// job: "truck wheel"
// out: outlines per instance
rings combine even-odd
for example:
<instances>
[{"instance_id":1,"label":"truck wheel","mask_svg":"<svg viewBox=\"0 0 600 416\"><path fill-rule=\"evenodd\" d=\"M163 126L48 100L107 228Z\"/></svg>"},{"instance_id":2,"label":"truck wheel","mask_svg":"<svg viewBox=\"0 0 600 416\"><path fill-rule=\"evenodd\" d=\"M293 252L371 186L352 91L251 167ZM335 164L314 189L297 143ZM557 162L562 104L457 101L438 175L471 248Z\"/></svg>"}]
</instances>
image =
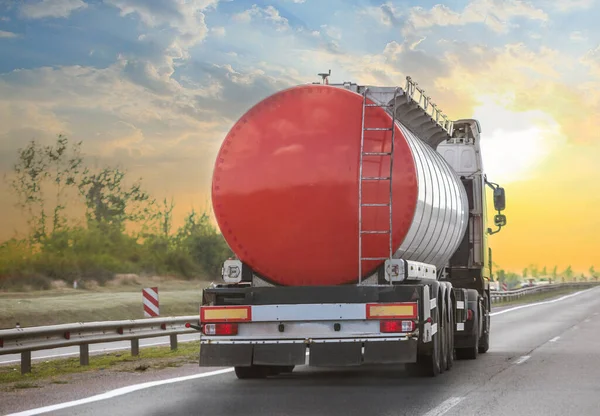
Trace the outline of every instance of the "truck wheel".
<instances>
[{"instance_id":1,"label":"truck wheel","mask_svg":"<svg viewBox=\"0 0 600 416\"><path fill-rule=\"evenodd\" d=\"M454 361L454 332L455 328L454 313L454 309L452 305L451 306L449 317L449 323L446 328L447 332L448 347L447 354L447 370L449 370L453 367Z\"/></svg>"},{"instance_id":2,"label":"truck wheel","mask_svg":"<svg viewBox=\"0 0 600 416\"><path fill-rule=\"evenodd\" d=\"M446 308L441 306L439 313L438 326L438 332L437 332L440 336L440 373L443 373L447 368L447 363L449 343L449 338L447 332L447 326L445 318ZM438 303L438 305L444 305L444 303Z\"/></svg>"},{"instance_id":3,"label":"truck wheel","mask_svg":"<svg viewBox=\"0 0 600 416\"><path fill-rule=\"evenodd\" d=\"M440 358L440 341L441 339L439 330L432 338L433 347L431 355L417 355L417 363L406 364L406 369L410 376L421 376L434 377L441 373Z\"/></svg>"},{"instance_id":4,"label":"truck wheel","mask_svg":"<svg viewBox=\"0 0 600 416\"><path fill-rule=\"evenodd\" d=\"M486 353L489 349L490 326L490 320L489 313L488 313L483 322L484 322L484 329L483 334L479 342L479 346L478 351L481 355L482 354ZM488 312L486 308L485 312Z\"/></svg>"},{"instance_id":5,"label":"truck wheel","mask_svg":"<svg viewBox=\"0 0 600 416\"><path fill-rule=\"evenodd\" d=\"M257 366L253 365L253 366L246 367L236 366L234 369L236 375L238 379L251 379L266 378L269 374L269 367L265 366Z\"/></svg>"},{"instance_id":6,"label":"truck wheel","mask_svg":"<svg viewBox=\"0 0 600 416\"><path fill-rule=\"evenodd\" d=\"M475 341L474 346L465 348L456 349L457 358L462 360L463 359L476 359L478 354L479 348L479 316L480 315L476 314L473 319L474 319L473 326L475 329L475 335L474 333Z\"/></svg>"}]
</instances>

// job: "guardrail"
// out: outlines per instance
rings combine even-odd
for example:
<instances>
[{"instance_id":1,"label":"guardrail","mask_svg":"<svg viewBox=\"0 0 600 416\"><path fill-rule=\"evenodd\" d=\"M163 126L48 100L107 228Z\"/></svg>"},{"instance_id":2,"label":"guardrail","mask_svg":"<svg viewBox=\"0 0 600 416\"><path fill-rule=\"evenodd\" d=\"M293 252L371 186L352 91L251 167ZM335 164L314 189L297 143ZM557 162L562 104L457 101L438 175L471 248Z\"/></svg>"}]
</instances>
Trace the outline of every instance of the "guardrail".
<instances>
[{"instance_id":1,"label":"guardrail","mask_svg":"<svg viewBox=\"0 0 600 416\"><path fill-rule=\"evenodd\" d=\"M78 345L80 350L80 365L89 365L89 345L98 343L122 341L131 341L131 354L135 356L139 355L139 339L170 336L170 345L172 350L177 349L177 335L197 332L189 326L198 323L199 315L192 316L170 317L135 320L109 321L82 323L75 323L46 326L0 330L0 355L21 353L21 374L31 372L31 351L65 347Z\"/></svg>"},{"instance_id":2,"label":"guardrail","mask_svg":"<svg viewBox=\"0 0 600 416\"><path fill-rule=\"evenodd\" d=\"M578 288L583 289L589 287L598 286L600 282L593 281L595 282L577 282L553 284L539 285L515 290L503 291L491 291L491 297L492 303L506 302L515 300L525 296L561 289Z\"/></svg>"}]
</instances>

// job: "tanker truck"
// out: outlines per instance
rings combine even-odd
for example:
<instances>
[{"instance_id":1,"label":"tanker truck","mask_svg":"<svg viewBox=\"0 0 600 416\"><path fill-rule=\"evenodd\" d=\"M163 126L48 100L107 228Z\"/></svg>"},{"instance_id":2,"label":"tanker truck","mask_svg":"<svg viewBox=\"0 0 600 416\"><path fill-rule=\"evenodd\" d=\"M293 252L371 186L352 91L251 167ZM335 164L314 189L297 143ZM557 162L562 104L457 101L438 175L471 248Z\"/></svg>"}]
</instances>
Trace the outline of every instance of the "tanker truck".
<instances>
[{"instance_id":1,"label":"tanker truck","mask_svg":"<svg viewBox=\"0 0 600 416\"><path fill-rule=\"evenodd\" d=\"M212 204L218 226L235 256L223 262L222 279L203 291L199 318L200 366L234 367L238 379L260 378L291 372L298 365L322 367L405 364L410 373L433 377L451 368L455 359L473 359L488 350L490 339L490 280L493 265L487 239L506 225L504 188L487 180L482 164L479 121L470 119L450 121L409 76L404 87L365 86L350 82L330 84L328 71L320 81L276 92L250 108L230 129L217 155L212 181ZM493 195L495 229L488 228L487 195Z\"/></svg>"}]
</instances>

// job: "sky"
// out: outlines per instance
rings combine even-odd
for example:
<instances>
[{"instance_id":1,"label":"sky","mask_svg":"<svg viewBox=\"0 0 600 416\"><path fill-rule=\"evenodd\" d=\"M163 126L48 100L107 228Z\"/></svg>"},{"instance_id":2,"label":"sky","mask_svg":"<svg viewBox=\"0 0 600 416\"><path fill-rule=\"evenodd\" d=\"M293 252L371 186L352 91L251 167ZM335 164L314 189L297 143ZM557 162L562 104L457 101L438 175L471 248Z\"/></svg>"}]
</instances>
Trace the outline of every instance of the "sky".
<instances>
[{"instance_id":1,"label":"sky","mask_svg":"<svg viewBox=\"0 0 600 416\"><path fill-rule=\"evenodd\" d=\"M140 176L155 197L174 196L178 221L193 206L201 209L209 204L212 167L220 145L232 124L257 101L292 85L318 81L317 73L332 69L331 82L349 81L380 86L403 86L406 75L412 76L451 119L476 117L481 122L484 165L489 179L506 187L508 227L490 238L496 264L516 272L532 264L585 271L595 262L600 269L600 215L600 133L596 123L600 118L600 28L595 17L600 15L600 0L451 0L445 1L315 0L0 0L0 174L9 173L17 150L32 139L49 144L60 132L77 141L83 140L86 155L97 167L109 164L125 167L132 176ZM0 185L0 240L24 231L25 224L4 181Z\"/></svg>"}]
</instances>

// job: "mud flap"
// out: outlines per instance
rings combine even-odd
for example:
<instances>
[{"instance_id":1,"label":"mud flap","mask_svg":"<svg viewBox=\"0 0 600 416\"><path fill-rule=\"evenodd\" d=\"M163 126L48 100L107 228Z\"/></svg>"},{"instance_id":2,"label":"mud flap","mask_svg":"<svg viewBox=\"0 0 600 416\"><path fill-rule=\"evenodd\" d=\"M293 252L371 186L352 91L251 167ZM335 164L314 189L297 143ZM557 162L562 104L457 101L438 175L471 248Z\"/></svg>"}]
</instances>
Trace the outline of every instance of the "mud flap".
<instances>
[{"instance_id":1,"label":"mud flap","mask_svg":"<svg viewBox=\"0 0 600 416\"><path fill-rule=\"evenodd\" d=\"M417 340L409 340L407 341L365 342L364 353L364 364L389 364L412 363L417 361Z\"/></svg>"},{"instance_id":2,"label":"mud flap","mask_svg":"<svg viewBox=\"0 0 600 416\"><path fill-rule=\"evenodd\" d=\"M303 344L265 344L255 345L253 355L253 364L260 365L276 365L281 366L300 365L304 365L306 360L306 345L302 343Z\"/></svg>"},{"instance_id":3,"label":"mud flap","mask_svg":"<svg viewBox=\"0 0 600 416\"><path fill-rule=\"evenodd\" d=\"M252 363L253 349L253 345L233 344L202 344L200 350L200 366L224 367L233 366L250 366Z\"/></svg>"}]
</instances>

